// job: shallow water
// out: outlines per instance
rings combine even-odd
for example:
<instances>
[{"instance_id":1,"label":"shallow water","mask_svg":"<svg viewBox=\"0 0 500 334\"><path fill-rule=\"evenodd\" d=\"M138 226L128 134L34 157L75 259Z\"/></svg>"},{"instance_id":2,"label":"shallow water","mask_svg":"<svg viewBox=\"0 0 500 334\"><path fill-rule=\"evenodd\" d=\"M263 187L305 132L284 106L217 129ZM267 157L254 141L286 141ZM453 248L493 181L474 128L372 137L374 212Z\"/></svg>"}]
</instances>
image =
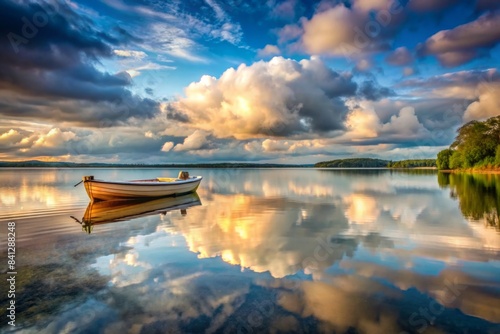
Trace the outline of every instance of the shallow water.
<instances>
[{"instance_id":1,"label":"shallow water","mask_svg":"<svg viewBox=\"0 0 500 334\"><path fill-rule=\"evenodd\" d=\"M448 175L427 171L276 169L190 170L190 174L205 176L196 196L104 208L87 208L88 200L83 187L73 187L83 176L91 174L104 179L135 179L177 175L177 170L151 169L0 169L1 235L0 246L3 276L7 276L7 221L16 222L16 331L58 333L163 333L167 332L246 333L272 332L379 333L500 333L500 177L496 175ZM3 279L0 284L2 331L12 330L6 321L7 285ZM130 219L119 215L135 215Z\"/></svg>"}]
</instances>

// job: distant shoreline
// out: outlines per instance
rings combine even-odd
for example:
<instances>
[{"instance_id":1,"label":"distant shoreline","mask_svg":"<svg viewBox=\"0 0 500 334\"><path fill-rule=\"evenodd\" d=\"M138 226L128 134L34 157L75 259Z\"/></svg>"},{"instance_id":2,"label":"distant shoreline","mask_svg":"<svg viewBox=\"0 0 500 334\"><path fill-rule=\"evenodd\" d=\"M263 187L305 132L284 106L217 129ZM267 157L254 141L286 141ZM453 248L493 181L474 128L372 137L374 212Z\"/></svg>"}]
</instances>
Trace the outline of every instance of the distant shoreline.
<instances>
[{"instance_id":1,"label":"distant shoreline","mask_svg":"<svg viewBox=\"0 0 500 334\"><path fill-rule=\"evenodd\" d=\"M128 164L122 163L118 164L98 163L93 162L89 163L61 162L48 162L36 160L24 161L0 161L0 168L170 168L184 168L182 169L195 168L231 169L240 168L310 168L333 169L385 169L394 170L401 169L408 170L412 169L427 170L435 170L436 168L432 166L404 165L407 161L417 162L426 160L406 160L395 162L376 159L359 158L353 159L341 159L328 162L321 162L313 164L286 164L241 162L233 163L224 162L218 163L195 163L189 164L185 163L177 164ZM388 166L389 163L394 165Z\"/></svg>"},{"instance_id":2,"label":"distant shoreline","mask_svg":"<svg viewBox=\"0 0 500 334\"><path fill-rule=\"evenodd\" d=\"M12 163L0 162L0 168L219 168L223 169L234 168L313 168L313 164L307 165L263 164L255 164L251 163L247 164L243 163L236 163L196 164L153 164L149 165L145 164L98 164L90 163L86 164L74 163L55 163L49 162L31 163L27 164L22 162L17 163L13 162Z\"/></svg>"},{"instance_id":3,"label":"distant shoreline","mask_svg":"<svg viewBox=\"0 0 500 334\"><path fill-rule=\"evenodd\" d=\"M475 169L466 169L464 170L440 170L440 172L452 174L462 174L460 173L469 174L500 174L500 169L487 170Z\"/></svg>"}]
</instances>

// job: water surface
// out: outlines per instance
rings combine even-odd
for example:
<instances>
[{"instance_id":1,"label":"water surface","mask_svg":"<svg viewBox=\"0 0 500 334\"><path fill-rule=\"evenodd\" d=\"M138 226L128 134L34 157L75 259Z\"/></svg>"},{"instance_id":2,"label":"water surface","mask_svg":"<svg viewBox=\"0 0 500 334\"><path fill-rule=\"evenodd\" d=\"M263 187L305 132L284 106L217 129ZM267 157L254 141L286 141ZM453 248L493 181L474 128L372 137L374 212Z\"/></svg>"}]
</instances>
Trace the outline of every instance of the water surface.
<instances>
[{"instance_id":1,"label":"water surface","mask_svg":"<svg viewBox=\"0 0 500 334\"><path fill-rule=\"evenodd\" d=\"M73 187L85 174L105 179L135 179L177 175L177 169L0 169L1 232L0 249L5 260L7 221L15 221L17 242L16 331L51 333L163 333L167 332L212 333L306 332L345 333L500 333L500 177L496 175L450 175L427 171L279 169L190 170L190 174L205 176L196 196L105 207L90 207L83 187ZM1 294L1 305L7 304L6 294ZM2 279L1 292L8 288ZM10 330L2 320L2 330ZM2 305L1 318L7 319Z\"/></svg>"}]
</instances>

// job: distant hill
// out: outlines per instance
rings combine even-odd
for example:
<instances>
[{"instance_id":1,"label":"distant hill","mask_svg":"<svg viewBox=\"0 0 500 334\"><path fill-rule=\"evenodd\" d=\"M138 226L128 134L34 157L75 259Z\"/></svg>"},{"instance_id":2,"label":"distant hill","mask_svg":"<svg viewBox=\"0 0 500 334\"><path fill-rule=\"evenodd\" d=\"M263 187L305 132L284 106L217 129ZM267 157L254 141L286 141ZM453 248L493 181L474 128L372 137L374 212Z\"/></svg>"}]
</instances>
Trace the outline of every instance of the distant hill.
<instances>
[{"instance_id":1,"label":"distant hill","mask_svg":"<svg viewBox=\"0 0 500 334\"><path fill-rule=\"evenodd\" d=\"M389 161L377 159L365 158L351 158L349 159L340 159L328 161L320 162L316 163L313 167L322 168L327 168L325 167L332 168L374 168L387 167Z\"/></svg>"}]
</instances>

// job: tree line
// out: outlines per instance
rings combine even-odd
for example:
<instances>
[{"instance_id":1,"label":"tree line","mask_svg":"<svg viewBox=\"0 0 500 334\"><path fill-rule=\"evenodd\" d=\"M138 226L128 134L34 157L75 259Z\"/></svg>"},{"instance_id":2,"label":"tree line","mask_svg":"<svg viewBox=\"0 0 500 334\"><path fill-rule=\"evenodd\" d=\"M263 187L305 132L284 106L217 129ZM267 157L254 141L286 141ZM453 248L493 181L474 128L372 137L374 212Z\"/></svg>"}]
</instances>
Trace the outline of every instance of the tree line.
<instances>
[{"instance_id":1,"label":"tree line","mask_svg":"<svg viewBox=\"0 0 500 334\"><path fill-rule=\"evenodd\" d=\"M500 116L496 116L484 121L472 121L467 123L457 130L457 135L454 142L446 149L438 153L437 158L437 166L439 170L468 169L492 169L500 167Z\"/></svg>"},{"instance_id":2,"label":"tree line","mask_svg":"<svg viewBox=\"0 0 500 334\"><path fill-rule=\"evenodd\" d=\"M314 167L319 168L377 168L386 167L389 162L385 160L366 158L350 158L348 159L338 159L329 161L319 162L314 165Z\"/></svg>"},{"instance_id":3,"label":"tree line","mask_svg":"<svg viewBox=\"0 0 500 334\"><path fill-rule=\"evenodd\" d=\"M314 167L319 168L386 168L407 168L430 167L436 167L436 159L418 159L395 161L390 161L378 159L364 158L350 158L348 159L338 159L329 161L319 162L314 165Z\"/></svg>"},{"instance_id":4,"label":"tree line","mask_svg":"<svg viewBox=\"0 0 500 334\"><path fill-rule=\"evenodd\" d=\"M392 162L392 161L387 164L387 167L392 168L408 168L429 167L436 167L436 160L434 159L413 159L409 160L405 160Z\"/></svg>"}]
</instances>

